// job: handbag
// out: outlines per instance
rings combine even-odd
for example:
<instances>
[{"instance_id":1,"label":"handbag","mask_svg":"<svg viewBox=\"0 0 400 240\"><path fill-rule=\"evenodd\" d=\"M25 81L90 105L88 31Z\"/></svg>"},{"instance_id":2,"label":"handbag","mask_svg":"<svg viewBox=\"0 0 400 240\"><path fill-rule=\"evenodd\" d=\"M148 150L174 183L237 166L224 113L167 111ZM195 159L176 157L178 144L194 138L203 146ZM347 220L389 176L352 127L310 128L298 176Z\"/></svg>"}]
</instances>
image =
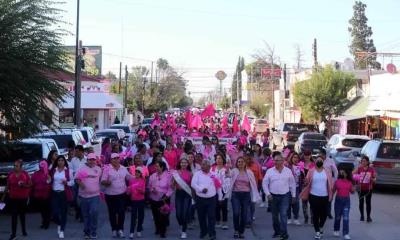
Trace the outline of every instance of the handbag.
<instances>
[{"instance_id":1,"label":"handbag","mask_svg":"<svg viewBox=\"0 0 400 240\"><path fill-rule=\"evenodd\" d=\"M311 188L311 184L309 182L303 189L299 195L299 198L303 201L307 201L309 198L309 196Z\"/></svg>"},{"instance_id":2,"label":"handbag","mask_svg":"<svg viewBox=\"0 0 400 240\"><path fill-rule=\"evenodd\" d=\"M364 176L361 181L360 180L356 186L356 190L359 194L361 191L361 185L364 181L368 171L369 171L369 166L366 171L365 169Z\"/></svg>"}]
</instances>

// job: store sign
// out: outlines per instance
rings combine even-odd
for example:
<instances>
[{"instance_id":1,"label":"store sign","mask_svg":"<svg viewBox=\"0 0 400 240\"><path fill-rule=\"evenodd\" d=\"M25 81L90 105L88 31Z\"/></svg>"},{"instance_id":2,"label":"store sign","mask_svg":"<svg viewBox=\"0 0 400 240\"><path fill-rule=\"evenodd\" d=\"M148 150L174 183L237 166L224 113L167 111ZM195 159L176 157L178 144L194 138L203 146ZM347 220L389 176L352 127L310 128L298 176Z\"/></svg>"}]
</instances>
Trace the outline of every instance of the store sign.
<instances>
[{"instance_id":1,"label":"store sign","mask_svg":"<svg viewBox=\"0 0 400 240\"><path fill-rule=\"evenodd\" d=\"M274 78L280 78L282 73L282 69L278 68L273 68L275 69L269 68L262 68L261 71L261 76L265 78L271 78L273 73Z\"/></svg>"}]
</instances>

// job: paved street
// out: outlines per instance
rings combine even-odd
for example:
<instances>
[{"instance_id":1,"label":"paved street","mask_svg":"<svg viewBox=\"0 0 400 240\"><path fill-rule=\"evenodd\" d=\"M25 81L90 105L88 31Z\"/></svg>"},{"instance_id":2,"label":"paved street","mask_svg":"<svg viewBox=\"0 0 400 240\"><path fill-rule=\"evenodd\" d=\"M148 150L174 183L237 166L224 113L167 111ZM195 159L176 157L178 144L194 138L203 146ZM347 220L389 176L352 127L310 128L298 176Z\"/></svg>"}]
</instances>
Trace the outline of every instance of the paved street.
<instances>
[{"instance_id":1,"label":"paved street","mask_svg":"<svg viewBox=\"0 0 400 240\"><path fill-rule=\"evenodd\" d=\"M352 198L352 207L350 221L350 231L352 239L373 240L397 240L400 232L398 225L400 222L400 191L396 190L385 190L373 195L373 212L372 217L374 222L370 224L363 222L359 222L358 205L355 194ZM261 208L257 207L256 214L256 219L253 231L247 229L245 235L246 239L271 239L272 232L271 215L267 213L265 208ZM34 240L49 239L57 239L56 226L52 225L48 231L39 229L40 221L39 214L29 214L27 220L28 232L29 236L21 239L30 239ZM305 240L313 239L313 230L311 225L305 226L289 226L290 239ZM82 239L82 224L75 221L70 215L65 233L66 239ZM99 220L99 239L111 239L110 227L108 223L107 215L105 206L103 203ZM151 213L148 208L146 211L143 235L143 239L158 239L154 234L154 226L152 220ZM9 223L10 217L3 214L0 217L0 239L7 239L9 235L10 227ZM170 216L171 222L167 235L168 239L178 239L180 234L175 217L174 213ZM232 226L231 213L229 213L230 221L229 219L230 230L217 230L217 239L232 239L233 233ZM328 220L325 229L325 239L337 239L332 236L333 226L333 220ZM197 226L194 230L188 231L189 238L198 239L199 231ZM125 233L128 234L130 219L128 211L125 227Z\"/></svg>"}]
</instances>

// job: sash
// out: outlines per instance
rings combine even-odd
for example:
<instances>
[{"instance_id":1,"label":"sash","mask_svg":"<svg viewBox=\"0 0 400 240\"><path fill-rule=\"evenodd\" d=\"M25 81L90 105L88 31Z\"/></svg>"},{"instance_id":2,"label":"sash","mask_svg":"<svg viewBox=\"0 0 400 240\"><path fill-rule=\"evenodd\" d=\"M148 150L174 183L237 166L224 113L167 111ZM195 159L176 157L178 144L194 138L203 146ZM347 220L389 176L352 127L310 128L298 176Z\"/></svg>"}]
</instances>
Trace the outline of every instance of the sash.
<instances>
[{"instance_id":1,"label":"sash","mask_svg":"<svg viewBox=\"0 0 400 240\"><path fill-rule=\"evenodd\" d=\"M178 172L179 171L174 171L172 174L173 177L176 183L188 194L192 197L192 192L191 188L187 184L180 176Z\"/></svg>"}]
</instances>

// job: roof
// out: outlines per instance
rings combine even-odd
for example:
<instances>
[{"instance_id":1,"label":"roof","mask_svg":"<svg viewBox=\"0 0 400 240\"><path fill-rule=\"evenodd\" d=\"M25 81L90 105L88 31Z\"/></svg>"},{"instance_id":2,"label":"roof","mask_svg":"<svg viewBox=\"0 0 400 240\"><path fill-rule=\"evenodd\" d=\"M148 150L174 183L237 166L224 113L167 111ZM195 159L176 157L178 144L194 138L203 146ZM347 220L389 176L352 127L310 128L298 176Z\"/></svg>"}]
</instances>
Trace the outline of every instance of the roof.
<instances>
[{"instance_id":1,"label":"roof","mask_svg":"<svg viewBox=\"0 0 400 240\"><path fill-rule=\"evenodd\" d=\"M366 117L369 104L369 97L360 97L355 100L356 101L351 102L349 106L345 112L340 116L333 118L336 120L348 120L346 121L358 119Z\"/></svg>"},{"instance_id":2,"label":"roof","mask_svg":"<svg viewBox=\"0 0 400 240\"><path fill-rule=\"evenodd\" d=\"M123 108L122 104L118 101L116 97L108 93L102 92L82 92L81 95L81 109L121 109ZM73 109L74 107L74 96L72 95L64 98L65 102L63 103L61 108L64 109Z\"/></svg>"},{"instance_id":3,"label":"roof","mask_svg":"<svg viewBox=\"0 0 400 240\"><path fill-rule=\"evenodd\" d=\"M47 70L49 71L45 71L45 75L51 80L55 80L63 82L69 81L73 81L75 78L75 73L70 72L66 71L56 70ZM103 80L103 79L96 77L89 76L84 74L81 74L81 78L80 76L81 81L86 81L99 82Z\"/></svg>"}]
</instances>

